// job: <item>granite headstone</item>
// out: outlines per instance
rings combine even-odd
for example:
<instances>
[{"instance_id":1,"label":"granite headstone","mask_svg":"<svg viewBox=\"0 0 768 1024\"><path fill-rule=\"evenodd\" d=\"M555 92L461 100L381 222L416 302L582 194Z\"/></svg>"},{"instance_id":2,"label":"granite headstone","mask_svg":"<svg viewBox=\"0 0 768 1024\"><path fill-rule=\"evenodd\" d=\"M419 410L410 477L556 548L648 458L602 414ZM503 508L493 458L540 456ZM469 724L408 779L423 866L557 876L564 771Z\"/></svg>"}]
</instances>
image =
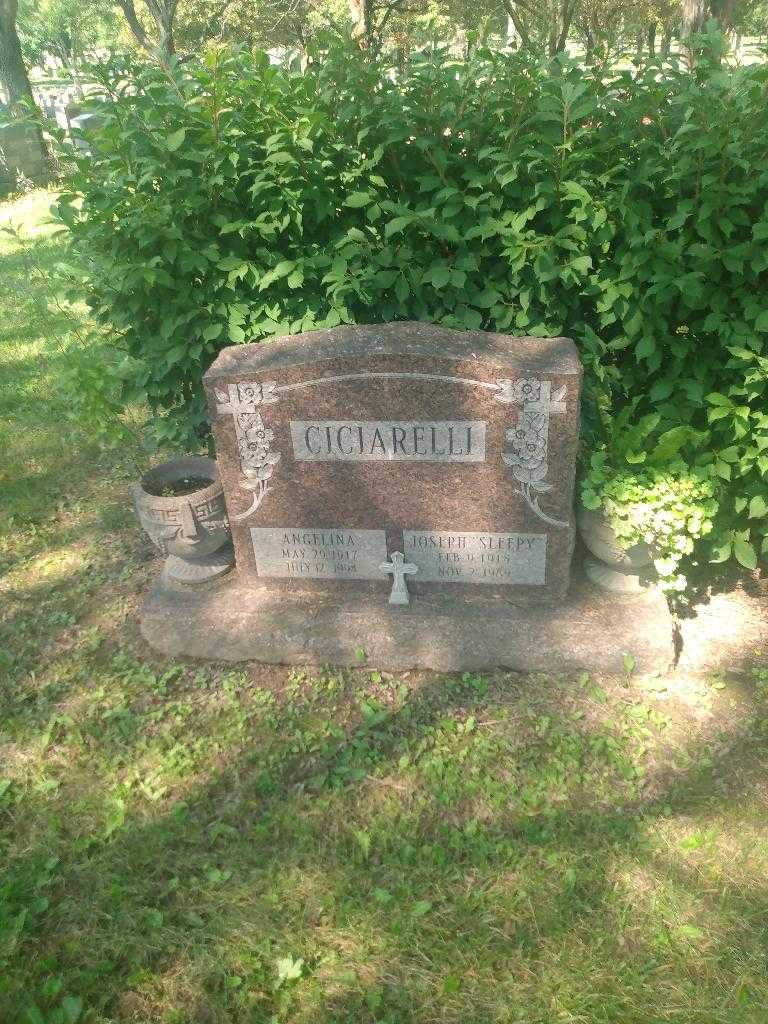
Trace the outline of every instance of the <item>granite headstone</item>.
<instances>
[{"instance_id":1,"label":"granite headstone","mask_svg":"<svg viewBox=\"0 0 768 1024\"><path fill-rule=\"evenodd\" d=\"M456 332L426 325L404 323L340 328L224 350L207 373L205 383L237 565L233 573L203 587L181 587L163 573L142 607L142 635L163 653L234 662L252 659L268 663L365 665L396 671L414 668L461 671L500 667L526 671L622 671L624 652L632 651L638 671L666 670L674 656L672 625L663 595L653 589L630 601L596 589L577 576L568 589L574 530L572 498L579 415L580 364L571 341Z\"/></svg>"},{"instance_id":2,"label":"granite headstone","mask_svg":"<svg viewBox=\"0 0 768 1024\"><path fill-rule=\"evenodd\" d=\"M383 603L405 604L431 592L482 593L526 604L559 602L567 592L575 532L572 504L579 419L581 367L574 344L566 338L518 338L478 332L459 332L415 322L341 328L224 349L204 378L241 584L284 591L380 595Z\"/></svg>"}]
</instances>

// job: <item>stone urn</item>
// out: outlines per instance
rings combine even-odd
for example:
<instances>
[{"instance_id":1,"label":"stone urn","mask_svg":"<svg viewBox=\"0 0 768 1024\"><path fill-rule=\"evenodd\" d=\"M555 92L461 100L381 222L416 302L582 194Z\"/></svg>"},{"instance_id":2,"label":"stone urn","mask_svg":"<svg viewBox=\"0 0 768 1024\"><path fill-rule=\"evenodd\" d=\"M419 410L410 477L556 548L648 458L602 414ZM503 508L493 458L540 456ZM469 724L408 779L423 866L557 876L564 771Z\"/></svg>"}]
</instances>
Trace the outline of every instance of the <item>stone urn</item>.
<instances>
[{"instance_id":1,"label":"stone urn","mask_svg":"<svg viewBox=\"0 0 768 1024\"><path fill-rule=\"evenodd\" d=\"M627 549L622 548L614 531L600 510L590 510L580 504L577 514L580 535L586 547L594 558L585 558L584 567L587 577L599 587L618 593L629 594L642 594L648 589L640 580L639 571L652 562L650 547L644 544L635 545Z\"/></svg>"},{"instance_id":2,"label":"stone urn","mask_svg":"<svg viewBox=\"0 0 768 1024\"><path fill-rule=\"evenodd\" d=\"M132 489L134 506L141 525L157 548L166 556L164 577L181 584L190 585L204 584L229 572L235 564L222 487L216 461L202 457L187 457L166 462L148 471Z\"/></svg>"}]
</instances>

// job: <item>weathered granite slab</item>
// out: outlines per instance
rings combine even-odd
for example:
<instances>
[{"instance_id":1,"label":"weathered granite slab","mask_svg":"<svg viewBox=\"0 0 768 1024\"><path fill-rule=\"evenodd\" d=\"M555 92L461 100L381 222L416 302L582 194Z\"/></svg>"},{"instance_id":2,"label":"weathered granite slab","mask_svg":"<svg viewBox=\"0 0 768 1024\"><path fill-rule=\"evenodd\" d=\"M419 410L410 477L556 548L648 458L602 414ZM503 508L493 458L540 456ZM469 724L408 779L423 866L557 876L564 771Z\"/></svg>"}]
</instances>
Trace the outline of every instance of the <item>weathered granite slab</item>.
<instances>
[{"instance_id":1,"label":"weathered granite slab","mask_svg":"<svg viewBox=\"0 0 768 1024\"><path fill-rule=\"evenodd\" d=\"M395 551L417 570L408 574L407 587L413 603L444 592L458 609L473 594L530 604L561 601L567 590L575 530L572 502L579 415L581 368L573 342L567 339L518 338L475 332L458 332L423 324L400 323L378 326L337 328L224 350L204 377L241 583L248 585L241 599L269 608L270 598L255 595L258 588L315 602L324 596L374 610L385 607L393 579L382 567Z\"/></svg>"},{"instance_id":2,"label":"weathered granite slab","mask_svg":"<svg viewBox=\"0 0 768 1024\"><path fill-rule=\"evenodd\" d=\"M664 599L656 590L631 599L605 592L578 578L565 602L555 607L511 605L488 587L461 590L447 587L425 591L408 608L390 607L376 591L353 602L315 593L302 583L286 594L232 579L193 591L161 579L144 605L141 630L151 645L169 656L231 662L254 660L266 663L360 665L359 650L366 652L365 664L382 670L401 671L417 668L457 672L501 667L517 671L622 673L624 651L635 655L637 672L664 671L672 667L674 656L672 621Z\"/></svg>"}]
</instances>

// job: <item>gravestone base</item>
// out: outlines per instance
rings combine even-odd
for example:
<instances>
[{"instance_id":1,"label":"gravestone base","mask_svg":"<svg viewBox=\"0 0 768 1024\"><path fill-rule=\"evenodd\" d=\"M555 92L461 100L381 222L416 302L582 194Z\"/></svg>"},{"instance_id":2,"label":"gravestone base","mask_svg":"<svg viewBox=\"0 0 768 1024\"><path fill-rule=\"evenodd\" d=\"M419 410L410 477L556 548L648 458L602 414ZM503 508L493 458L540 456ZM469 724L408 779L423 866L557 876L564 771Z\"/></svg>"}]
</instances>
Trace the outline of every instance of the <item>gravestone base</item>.
<instances>
[{"instance_id":1,"label":"gravestone base","mask_svg":"<svg viewBox=\"0 0 768 1024\"><path fill-rule=\"evenodd\" d=\"M419 669L454 672L501 668L515 671L552 673L579 671L622 674L624 652L634 654L637 672L666 671L674 662L672 621L664 598L657 590L627 597L599 590L581 577L574 578L568 598L556 607L514 605L495 596L438 592L413 596L408 607L390 606L382 593L346 597L340 593L323 595L251 587L236 574L201 588L178 586L163 575L144 604L141 619L141 634L155 648L166 655L222 662L255 661L272 664L353 665L388 671Z\"/></svg>"}]
</instances>

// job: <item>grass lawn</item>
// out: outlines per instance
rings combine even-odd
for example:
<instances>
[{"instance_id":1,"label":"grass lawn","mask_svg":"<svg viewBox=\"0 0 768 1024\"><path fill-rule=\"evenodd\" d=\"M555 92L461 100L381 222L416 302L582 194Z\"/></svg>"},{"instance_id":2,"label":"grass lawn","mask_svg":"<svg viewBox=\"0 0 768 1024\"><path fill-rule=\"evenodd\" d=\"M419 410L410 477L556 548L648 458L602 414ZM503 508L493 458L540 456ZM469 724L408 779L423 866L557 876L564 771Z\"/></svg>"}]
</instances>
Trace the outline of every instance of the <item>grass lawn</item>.
<instances>
[{"instance_id":1,"label":"grass lawn","mask_svg":"<svg viewBox=\"0 0 768 1024\"><path fill-rule=\"evenodd\" d=\"M750 663L708 674L675 674L666 679L441 675L184 664L155 657L138 636L135 609L158 566L127 505L133 452L101 450L86 427L73 422L58 380L68 361L71 320L47 300L33 267L53 268L61 245L43 225L48 197L41 192L0 207L0 227L25 221L28 240L0 236L0 1017L3 1024L130 1022L154 1024L267 1024L273 1022L428 1024L766 1024L768 1012L768 653L752 649Z\"/></svg>"}]
</instances>

